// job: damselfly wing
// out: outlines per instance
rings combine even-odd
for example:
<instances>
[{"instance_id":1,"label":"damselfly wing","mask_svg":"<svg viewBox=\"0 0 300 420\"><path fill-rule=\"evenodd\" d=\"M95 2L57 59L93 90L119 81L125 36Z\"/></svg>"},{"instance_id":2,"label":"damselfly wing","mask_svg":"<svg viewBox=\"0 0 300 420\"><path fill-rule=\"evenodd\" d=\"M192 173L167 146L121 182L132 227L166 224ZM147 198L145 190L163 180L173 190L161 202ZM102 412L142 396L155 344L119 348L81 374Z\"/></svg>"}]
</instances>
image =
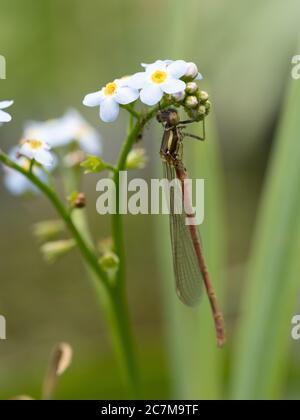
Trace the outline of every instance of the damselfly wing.
<instances>
[{"instance_id":1,"label":"damselfly wing","mask_svg":"<svg viewBox=\"0 0 300 420\"><path fill-rule=\"evenodd\" d=\"M184 210L184 192L181 187L180 191L173 188L170 189L170 230L172 249L174 272L176 284L176 289L178 296L183 303L189 306L194 306L199 302L203 287L203 278L199 266L193 240L192 239L189 228L186 224L186 220L187 216ZM163 160L164 177L171 183L177 179L176 170L169 162ZM177 191L182 192L182 212L177 215L175 201L180 198L175 196Z\"/></svg>"}]
</instances>

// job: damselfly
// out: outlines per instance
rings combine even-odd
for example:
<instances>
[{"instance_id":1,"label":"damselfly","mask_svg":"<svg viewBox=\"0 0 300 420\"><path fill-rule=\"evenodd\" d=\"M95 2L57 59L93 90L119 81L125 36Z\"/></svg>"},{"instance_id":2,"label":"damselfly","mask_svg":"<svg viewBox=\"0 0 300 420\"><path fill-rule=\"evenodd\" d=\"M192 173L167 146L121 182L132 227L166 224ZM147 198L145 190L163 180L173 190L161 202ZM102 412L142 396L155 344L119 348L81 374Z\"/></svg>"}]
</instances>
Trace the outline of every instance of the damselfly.
<instances>
[{"instance_id":1,"label":"damselfly","mask_svg":"<svg viewBox=\"0 0 300 420\"><path fill-rule=\"evenodd\" d=\"M191 134L184 133L185 126L196 121L190 120L180 122L179 113L174 109L166 109L158 112L157 117L158 121L164 125L164 133L160 153L163 163L165 176L169 182L178 180L181 187L181 200L185 203L182 207L182 213L175 211L175 204L176 199L174 189L170 190L170 228L173 257L173 261L177 293L182 302L189 306L193 306L198 303L201 296L201 291L204 283L210 303L215 324L218 345L223 346L225 342L225 328L223 316L210 277L205 260L200 237L197 227L194 223L186 223L186 220L195 216L186 209L192 209L192 201L188 188L186 188L188 176L183 163L183 141L185 137L191 137L200 140L205 140L205 126L203 121L203 137L199 137Z\"/></svg>"}]
</instances>

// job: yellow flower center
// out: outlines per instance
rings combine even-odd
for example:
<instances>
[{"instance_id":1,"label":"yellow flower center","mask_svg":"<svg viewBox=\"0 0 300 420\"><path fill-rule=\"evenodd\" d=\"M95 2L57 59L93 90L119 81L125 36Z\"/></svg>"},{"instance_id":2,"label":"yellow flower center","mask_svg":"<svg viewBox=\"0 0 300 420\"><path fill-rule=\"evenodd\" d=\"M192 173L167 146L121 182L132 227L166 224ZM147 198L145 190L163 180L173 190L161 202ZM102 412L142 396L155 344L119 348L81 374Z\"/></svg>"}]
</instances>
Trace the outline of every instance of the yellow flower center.
<instances>
[{"instance_id":1,"label":"yellow flower center","mask_svg":"<svg viewBox=\"0 0 300 420\"><path fill-rule=\"evenodd\" d=\"M165 71L157 70L151 76L152 81L157 84L161 84L164 83L167 78L167 73Z\"/></svg>"},{"instance_id":2,"label":"yellow flower center","mask_svg":"<svg viewBox=\"0 0 300 420\"><path fill-rule=\"evenodd\" d=\"M106 96L111 96L115 94L117 90L117 84L113 82L114 83L108 83L105 88L104 91L104 92Z\"/></svg>"},{"instance_id":3,"label":"yellow flower center","mask_svg":"<svg viewBox=\"0 0 300 420\"><path fill-rule=\"evenodd\" d=\"M43 143L39 140L27 140L27 142L30 146L32 149L37 150L41 148L42 148Z\"/></svg>"}]
</instances>

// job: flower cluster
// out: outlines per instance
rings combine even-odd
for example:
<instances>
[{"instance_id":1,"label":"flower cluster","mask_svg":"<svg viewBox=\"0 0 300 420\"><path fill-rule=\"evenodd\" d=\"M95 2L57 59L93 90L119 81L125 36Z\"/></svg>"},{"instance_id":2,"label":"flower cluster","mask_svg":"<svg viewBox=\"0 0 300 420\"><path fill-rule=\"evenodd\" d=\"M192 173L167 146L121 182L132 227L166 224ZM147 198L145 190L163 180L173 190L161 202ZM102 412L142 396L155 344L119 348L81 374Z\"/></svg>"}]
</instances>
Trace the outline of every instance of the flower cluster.
<instances>
[{"instance_id":1,"label":"flower cluster","mask_svg":"<svg viewBox=\"0 0 300 420\"><path fill-rule=\"evenodd\" d=\"M187 62L183 60L171 61L173 60L159 60L151 64L142 64L144 71L125 78L115 80L114 82L109 83L99 91L88 95L84 99L83 104L89 107L100 106L100 118L105 122L112 122L116 120L119 114L120 107L134 103L139 97L143 104L150 106L158 105L164 97L170 95L178 98L185 98L185 93L188 83L202 79L201 75L198 71L196 64Z\"/></svg>"},{"instance_id":2,"label":"flower cluster","mask_svg":"<svg viewBox=\"0 0 300 420\"><path fill-rule=\"evenodd\" d=\"M68 148L67 152L64 157L64 164L67 166L80 163L85 159L86 154L94 154L99 155L102 151L102 139L98 132L80 115L78 111L71 109L60 118L42 122L38 122L32 121L25 124L23 135L19 146L13 148L9 153L10 158L26 170L30 170L31 161L35 163L33 170L35 175L44 181L47 181L45 174L41 167L52 170L56 167L57 161L57 157L53 152L60 148ZM36 188L22 175L10 169L5 168L4 177L5 186L12 194L19 195L36 192ZM6 108L14 102L4 102ZM5 121L9 121L8 116ZM2 115L0 110L0 119Z\"/></svg>"},{"instance_id":3,"label":"flower cluster","mask_svg":"<svg viewBox=\"0 0 300 420\"><path fill-rule=\"evenodd\" d=\"M14 195L19 196L26 194L37 194L37 189L25 176L14 170L4 166L3 168L4 172L4 184L7 189L10 193ZM20 155L18 147L14 147L9 154L10 159L16 163L25 170L28 171L30 170L30 161L26 158ZM45 174L40 167L36 166L33 169L33 173L44 182L48 181Z\"/></svg>"},{"instance_id":4,"label":"flower cluster","mask_svg":"<svg viewBox=\"0 0 300 420\"><path fill-rule=\"evenodd\" d=\"M101 138L98 132L82 117L78 111L74 109L70 109L60 118L55 119L43 122L37 122L33 121L26 123L24 131L23 138L27 139L29 138L38 139L48 144L53 149L67 146L74 142L78 145L80 149L89 154L101 154L102 150L101 142Z\"/></svg>"}]
</instances>

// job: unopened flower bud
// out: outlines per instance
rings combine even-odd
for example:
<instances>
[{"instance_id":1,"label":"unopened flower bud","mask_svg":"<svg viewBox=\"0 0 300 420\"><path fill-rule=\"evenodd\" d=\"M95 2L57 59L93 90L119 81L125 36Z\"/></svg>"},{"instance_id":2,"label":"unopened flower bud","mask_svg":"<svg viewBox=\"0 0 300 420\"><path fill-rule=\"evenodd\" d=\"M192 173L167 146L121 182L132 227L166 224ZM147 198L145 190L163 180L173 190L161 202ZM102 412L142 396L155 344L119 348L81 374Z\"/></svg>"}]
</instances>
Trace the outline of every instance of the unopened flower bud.
<instances>
[{"instance_id":1,"label":"unopened flower bud","mask_svg":"<svg viewBox=\"0 0 300 420\"><path fill-rule=\"evenodd\" d=\"M80 209L85 207L86 205L86 198L85 194L80 192L74 191L73 194L72 192L68 198L69 204L71 209L77 208Z\"/></svg>"},{"instance_id":2,"label":"unopened flower bud","mask_svg":"<svg viewBox=\"0 0 300 420\"><path fill-rule=\"evenodd\" d=\"M172 95L172 97L175 101L176 102L178 103L183 102L186 96L186 94L183 90L183 92L180 92Z\"/></svg>"},{"instance_id":3,"label":"unopened flower bud","mask_svg":"<svg viewBox=\"0 0 300 420\"><path fill-rule=\"evenodd\" d=\"M198 108L198 112L199 114L204 116L205 114L206 116L206 107L203 105L202 105Z\"/></svg>"},{"instance_id":4,"label":"unopened flower bud","mask_svg":"<svg viewBox=\"0 0 300 420\"><path fill-rule=\"evenodd\" d=\"M84 193L79 193L75 201L75 204L74 204L76 208L81 209L85 207L86 205L86 197Z\"/></svg>"},{"instance_id":5,"label":"unopened flower bud","mask_svg":"<svg viewBox=\"0 0 300 420\"><path fill-rule=\"evenodd\" d=\"M207 101L205 105L206 110L206 114L208 115L211 109L211 102Z\"/></svg>"},{"instance_id":6,"label":"unopened flower bud","mask_svg":"<svg viewBox=\"0 0 300 420\"><path fill-rule=\"evenodd\" d=\"M186 89L186 93L190 95L194 95L193 94L197 93L198 89L198 87L197 83L193 82L189 82L188 84L187 82Z\"/></svg>"},{"instance_id":7,"label":"unopened flower bud","mask_svg":"<svg viewBox=\"0 0 300 420\"><path fill-rule=\"evenodd\" d=\"M191 62L192 63L188 63L188 65L187 70L185 74L185 77L193 80L197 77L199 73L198 68L196 64Z\"/></svg>"},{"instance_id":8,"label":"unopened flower bud","mask_svg":"<svg viewBox=\"0 0 300 420\"><path fill-rule=\"evenodd\" d=\"M147 157L145 149L141 148L138 148L133 150L129 153L127 160L126 165L127 170L128 169L144 169L148 161L148 157Z\"/></svg>"},{"instance_id":9,"label":"unopened flower bud","mask_svg":"<svg viewBox=\"0 0 300 420\"><path fill-rule=\"evenodd\" d=\"M199 104L198 100L196 96L188 96L185 101L185 106L188 108L192 109L197 108Z\"/></svg>"},{"instance_id":10,"label":"unopened flower bud","mask_svg":"<svg viewBox=\"0 0 300 420\"><path fill-rule=\"evenodd\" d=\"M209 94L205 91L202 91L200 90L198 95L201 102L207 102L209 98Z\"/></svg>"},{"instance_id":11,"label":"unopened flower bud","mask_svg":"<svg viewBox=\"0 0 300 420\"><path fill-rule=\"evenodd\" d=\"M42 242L51 240L57 238L60 234L64 232L65 228L65 225L63 221L58 220L55 220L51 221L45 221L37 223L33 226L33 233L36 238L40 241Z\"/></svg>"},{"instance_id":12,"label":"unopened flower bud","mask_svg":"<svg viewBox=\"0 0 300 420\"><path fill-rule=\"evenodd\" d=\"M117 255L112 252L107 252L101 257L99 262L102 268L106 271L110 270L114 270L118 268L119 264L119 259Z\"/></svg>"},{"instance_id":13,"label":"unopened flower bud","mask_svg":"<svg viewBox=\"0 0 300 420\"><path fill-rule=\"evenodd\" d=\"M65 255L75 248L76 244L75 240L71 239L69 240L64 240L53 242L49 242L45 244L41 247L41 251L44 257L47 262L52 263L56 261L59 258Z\"/></svg>"}]
</instances>

